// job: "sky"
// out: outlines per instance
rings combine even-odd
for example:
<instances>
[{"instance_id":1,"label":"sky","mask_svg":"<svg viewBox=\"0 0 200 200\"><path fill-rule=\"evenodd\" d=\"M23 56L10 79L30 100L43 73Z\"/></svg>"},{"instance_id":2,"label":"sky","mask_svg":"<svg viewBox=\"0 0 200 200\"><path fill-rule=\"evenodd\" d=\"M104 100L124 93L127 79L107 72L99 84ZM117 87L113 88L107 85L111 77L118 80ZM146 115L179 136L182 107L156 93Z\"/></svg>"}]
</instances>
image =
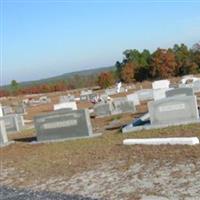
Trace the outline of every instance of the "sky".
<instances>
[{"instance_id":1,"label":"sky","mask_svg":"<svg viewBox=\"0 0 200 200\"><path fill-rule=\"evenodd\" d=\"M19 82L23 81L36 80L74 71L80 70L114 65L116 61L120 61L124 58L122 52L127 49L136 49L140 50L147 49L154 51L159 47L164 48L172 47L176 43L184 43L190 47L195 43L200 41L200 1L174 0L153 1L135 0L92 0L56 0L1 0L1 5L0 13L1 19L1 76L0 85L10 83L13 79Z\"/></svg>"}]
</instances>

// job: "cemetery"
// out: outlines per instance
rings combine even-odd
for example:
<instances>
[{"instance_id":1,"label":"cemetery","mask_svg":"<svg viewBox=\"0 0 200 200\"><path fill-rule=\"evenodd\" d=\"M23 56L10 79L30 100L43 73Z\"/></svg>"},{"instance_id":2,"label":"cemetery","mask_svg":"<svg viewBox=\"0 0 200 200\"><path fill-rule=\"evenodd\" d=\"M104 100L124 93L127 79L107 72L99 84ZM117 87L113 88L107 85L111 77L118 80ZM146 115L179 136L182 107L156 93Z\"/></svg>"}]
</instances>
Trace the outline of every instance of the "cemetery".
<instances>
[{"instance_id":1,"label":"cemetery","mask_svg":"<svg viewBox=\"0 0 200 200\"><path fill-rule=\"evenodd\" d=\"M120 87L120 91L115 87L109 89L93 91L89 89L76 93L70 92L52 94L42 98L35 96L31 102L23 104L23 99L16 106L11 106L2 101L0 122L0 146L2 154L3 164L1 183L6 186L12 185L18 188L28 188L36 191L40 189L70 194L77 194L86 197L101 199L119 199L128 199L132 193L131 199L139 199L137 190L151 191L153 193L155 188L152 184L156 185L158 178L163 191L173 191L166 196L171 198L175 191L174 184L180 184L194 178L197 186L188 193L195 198L198 191L200 175L199 161L200 149L199 140L200 136L199 101L199 94L196 86L180 87L179 82L171 84L167 79L143 84L138 84L128 90L123 89L127 86ZM176 166L180 166L182 175L187 171L188 175L181 179L176 171ZM163 181L160 175L155 176L156 172L163 174L165 172L166 176ZM192 185L186 185L181 188L182 192ZM105 191L111 186L109 194ZM160 198L159 192L154 195ZM148 172L149 177L145 176Z\"/></svg>"}]
</instances>

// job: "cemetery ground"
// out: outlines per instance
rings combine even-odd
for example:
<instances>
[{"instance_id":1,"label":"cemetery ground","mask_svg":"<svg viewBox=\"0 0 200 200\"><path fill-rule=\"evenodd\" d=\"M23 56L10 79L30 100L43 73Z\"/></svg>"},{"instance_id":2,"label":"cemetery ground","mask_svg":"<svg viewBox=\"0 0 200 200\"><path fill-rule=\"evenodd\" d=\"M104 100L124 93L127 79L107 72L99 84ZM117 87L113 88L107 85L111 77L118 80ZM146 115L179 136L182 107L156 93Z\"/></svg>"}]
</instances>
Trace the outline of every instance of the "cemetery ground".
<instances>
[{"instance_id":1,"label":"cemetery ground","mask_svg":"<svg viewBox=\"0 0 200 200\"><path fill-rule=\"evenodd\" d=\"M107 130L106 128L110 123L115 122L123 124L129 123L134 119L144 114L148 109L145 101L137 109L138 113L130 114L130 113L100 118L91 118L92 125L94 133L104 133L99 137L87 139L82 139L51 143L33 143L36 139L36 134L35 129L30 129L14 134L8 134L9 140L15 140L15 143L0 149L1 167L0 186L0 198L2 193L20 194L19 199L42 199L57 199L76 200L80 199L97 200L129 200L140 199L144 200L151 199L199 199L200 189L200 145L193 146L181 145L170 145L150 146L140 145L126 146L122 144L123 139L132 138L180 137L194 136L200 138L200 125L196 124L177 126L161 129L141 131L127 134L122 134L119 129ZM53 93L46 95L52 99L51 103L26 108L28 113L25 117L26 120L32 120L35 115L52 111L53 105L58 102L59 96L63 93ZM84 102L78 102L78 109L94 107L91 103ZM151 83L146 82L142 84L144 89L149 88ZM124 94L118 94L113 97L124 96ZM29 197L23 197L23 194L29 194ZM139 84L135 90L141 89ZM10 100L7 104L12 103ZM15 199L11 197L9 199Z\"/></svg>"},{"instance_id":2,"label":"cemetery ground","mask_svg":"<svg viewBox=\"0 0 200 200\"><path fill-rule=\"evenodd\" d=\"M1 150L2 165L1 178L1 184L5 186L10 186L18 188L29 189L32 191L47 191L70 195L79 195L83 197L89 197L93 199L168 199L199 199L200 187L200 146L173 145L149 146L140 145L132 146L123 146L122 141L126 138L137 138L189 136L196 136L200 138L200 126L196 124L179 126L162 129L143 131L127 134L123 134L117 130L105 131L103 135L97 138L66 141L53 143L33 144L28 144L28 141L34 139L35 133L33 129L10 136L12 139L27 138L23 140L18 140L16 143L2 149ZM101 124L105 123L102 118Z\"/></svg>"}]
</instances>

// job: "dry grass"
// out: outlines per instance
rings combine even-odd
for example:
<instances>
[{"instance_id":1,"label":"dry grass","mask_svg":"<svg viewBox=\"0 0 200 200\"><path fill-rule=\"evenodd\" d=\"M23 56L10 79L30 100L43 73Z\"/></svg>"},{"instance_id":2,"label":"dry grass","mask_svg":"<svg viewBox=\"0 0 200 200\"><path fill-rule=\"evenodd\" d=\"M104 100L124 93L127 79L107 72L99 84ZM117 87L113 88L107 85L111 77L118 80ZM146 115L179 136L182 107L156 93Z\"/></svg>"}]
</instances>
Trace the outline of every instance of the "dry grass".
<instances>
[{"instance_id":1,"label":"dry grass","mask_svg":"<svg viewBox=\"0 0 200 200\"><path fill-rule=\"evenodd\" d=\"M187 160L194 163L199 160L200 150L200 146L184 146L178 145L172 146L168 145L162 146L144 146L140 145L132 146L123 146L122 143L123 139L128 138L138 138L182 136L198 136L200 139L200 125L189 125L185 126L181 126L155 130L143 131L124 135L118 132L113 132L109 134L105 134L98 138L74 140L75 141L68 141L46 144L30 144L22 142L18 142L1 150L1 154L4 168L14 168L18 171L23 171L26 175L26 181L33 181L39 177L44 180L45 178L52 177L70 177L75 174L81 172L92 169L100 164L104 162L111 162L116 160L121 161L125 161L123 166L115 166L120 170L127 170L132 163L141 162L147 162L155 159L161 162L167 161L176 163L183 162ZM33 130L29 130L29 132L24 132L14 137L18 138L23 137L29 137L35 134Z\"/></svg>"}]
</instances>

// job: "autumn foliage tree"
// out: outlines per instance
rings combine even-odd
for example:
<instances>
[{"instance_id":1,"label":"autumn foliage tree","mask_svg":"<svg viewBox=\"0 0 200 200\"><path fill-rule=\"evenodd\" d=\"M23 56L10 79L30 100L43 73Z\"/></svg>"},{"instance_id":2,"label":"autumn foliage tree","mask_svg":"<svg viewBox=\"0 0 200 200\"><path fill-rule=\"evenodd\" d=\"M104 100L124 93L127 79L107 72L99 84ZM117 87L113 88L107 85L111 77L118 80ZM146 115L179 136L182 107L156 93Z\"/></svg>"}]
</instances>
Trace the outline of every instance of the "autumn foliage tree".
<instances>
[{"instance_id":1,"label":"autumn foliage tree","mask_svg":"<svg viewBox=\"0 0 200 200\"><path fill-rule=\"evenodd\" d=\"M112 73L113 72L103 72L99 75L98 80L98 85L102 88L106 88L114 84L115 80L114 81L114 77Z\"/></svg>"},{"instance_id":2,"label":"autumn foliage tree","mask_svg":"<svg viewBox=\"0 0 200 200\"><path fill-rule=\"evenodd\" d=\"M176 69L177 65L174 53L169 49L168 50L162 49L156 49L158 50L154 52L151 59L150 66L150 75L154 78L168 78L175 75L176 73Z\"/></svg>"},{"instance_id":3,"label":"autumn foliage tree","mask_svg":"<svg viewBox=\"0 0 200 200\"><path fill-rule=\"evenodd\" d=\"M135 66L133 62L128 62L130 63L126 63L124 67L122 68L121 75L122 80L126 83L130 83L133 82L134 78L134 70Z\"/></svg>"}]
</instances>

